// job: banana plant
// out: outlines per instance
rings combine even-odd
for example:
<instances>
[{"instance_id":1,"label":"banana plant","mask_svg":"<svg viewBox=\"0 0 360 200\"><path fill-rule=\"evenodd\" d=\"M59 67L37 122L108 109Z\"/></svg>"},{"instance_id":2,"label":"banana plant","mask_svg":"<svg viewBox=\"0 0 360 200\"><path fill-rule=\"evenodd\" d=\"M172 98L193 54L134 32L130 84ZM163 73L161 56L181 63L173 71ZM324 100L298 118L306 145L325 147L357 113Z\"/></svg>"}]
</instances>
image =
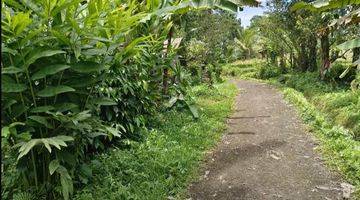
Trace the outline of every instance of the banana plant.
<instances>
[{"instance_id":1,"label":"banana plant","mask_svg":"<svg viewBox=\"0 0 360 200\"><path fill-rule=\"evenodd\" d=\"M150 19L154 16L159 17L163 19L169 23L170 27L167 38L167 44L165 52L169 52L172 47L171 43L174 33L174 28L175 22L179 22L178 16L186 13L192 10L219 9L234 13L238 11L241 7L246 5L253 6L257 6L261 3L255 0L213 0L209 1L195 0L177 0L173 1L150 1L148 8L150 8L152 12L151 12L141 21L145 22ZM168 91L169 67L165 66L163 70L163 94L167 95ZM165 57L167 56L165 53Z\"/></svg>"},{"instance_id":2,"label":"banana plant","mask_svg":"<svg viewBox=\"0 0 360 200\"><path fill-rule=\"evenodd\" d=\"M302 1L295 4L290 9L294 11L302 9L309 10L315 12L326 12L330 10L345 8L345 7L352 6L353 8L350 12L326 25L326 27L322 29L329 33L329 29L334 29L353 25L357 26L360 20L360 10L357 5L360 5L360 1L356 0L316 0L316 1L308 3ZM354 50L354 55L356 54L355 52L360 52L359 47L360 49L360 37L358 35L353 39L345 42L336 46L337 49L346 51L352 49ZM360 66L360 58L356 58L354 57L353 61L353 65L348 67L339 77L342 78L350 71L350 67L355 66Z\"/></svg>"}]
</instances>

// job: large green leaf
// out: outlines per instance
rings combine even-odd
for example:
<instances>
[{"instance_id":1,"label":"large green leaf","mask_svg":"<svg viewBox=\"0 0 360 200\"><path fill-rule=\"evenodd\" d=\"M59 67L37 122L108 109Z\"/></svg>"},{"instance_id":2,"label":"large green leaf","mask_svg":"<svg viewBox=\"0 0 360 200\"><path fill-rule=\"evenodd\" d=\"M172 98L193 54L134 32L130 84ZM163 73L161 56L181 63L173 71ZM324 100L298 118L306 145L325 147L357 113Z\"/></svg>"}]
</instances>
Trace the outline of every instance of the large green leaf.
<instances>
[{"instance_id":1,"label":"large green leaf","mask_svg":"<svg viewBox=\"0 0 360 200\"><path fill-rule=\"evenodd\" d=\"M9 6L12 6L20 10L24 10L24 9L23 5L19 4L16 0L4 0L3 2Z\"/></svg>"},{"instance_id":2,"label":"large green leaf","mask_svg":"<svg viewBox=\"0 0 360 200\"><path fill-rule=\"evenodd\" d=\"M11 83L10 83L6 81L2 81L2 91L3 93L7 93L22 92L26 90L27 88L25 84Z\"/></svg>"},{"instance_id":3,"label":"large green leaf","mask_svg":"<svg viewBox=\"0 0 360 200\"><path fill-rule=\"evenodd\" d=\"M60 165L57 169L56 172L58 172L60 175L60 180L62 188L62 193L65 200L68 200L73 192L73 183L71 177L65 167L64 167Z\"/></svg>"},{"instance_id":4,"label":"large green leaf","mask_svg":"<svg viewBox=\"0 0 360 200\"><path fill-rule=\"evenodd\" d=\"M116 129L112 127L107 126L107 127L104 128L112 135L110 136L121 137L120 132Z\"/></svg>"},{"instance_id":5,"label":"large green leaf","mask_svg":"<svg viewBox=\"0 0 360 200\"><path fill-rule=\"evenodd\" d=\"M58 40L64 44L69 45L71 44L70 39L64 35L65 34L59 32L55 30L51 30L51 32Z\"/></svg>"},{"instance_id":6,"label":"large green leaf","mask_svg":"<svg viewBox=\"0 0 360 200\"><path fill-rule=\"evenodd\" d=\"M12 134L16 134L16 129L13 128L19 125L24 126L25 124L26 123L18 122L14 122L10 124L10 125L2 127L1 132L1 136L7 138L12 132Z\"/></svg>"},{"instance_id":7,"label":"large green leaf","mask_svg":"<svg viewBox=\"0 0 360 200\"><path fill-rule=\"evenodd\" d=\"M98 81L101 80L99 76L93 77L95 76L90 76L87 74L84 76L70 77L70 80L69 80L63 83L67 85L71 85L74 88L81 88L86 87L92 85Z\"/></svg>"},{"instance_id":8,"label":"large green leaf","mask_svg":"<svg viewBox=\"0 0 360 200\"><path fill-rule=\"evenodd\" d=\"M41 142L41 140L37 139L33 139L29 141L30 142L25 143L22 145L21 146L19 150L19 154L20 153L18 157L18 160L27 154L28 154L31 149L35 146Z\"/></svg>"},{"instance_id":9,"label":"large green leaf","mask_svg":"<svg viewBox=\"0 0 360 200\"><path fill-rule=\"evenodd\" d=\"M220 3L214 6L216 7L227 11L236 13L239 6L239 4L238 6L235 2L227 0L220 0Z\"/></svg>"},{"instance_id":10,"label":"large green leaf","mask_svg":"<svg viewBox=\"0 0 360 200\"><path fill-rule=\"evenodd\" d=\"M75 139L69 136L60 135L60 136L53 137L47 138L32 139L29 141L20 145L18 160L29 153L31 149L35 147L37 145L43 144L49 151L51 154L51 150L50 145L54 146L59 149L61 149L61 146L66 147L67 145L65 142L73 141Z\"/></svg>"},{"instance_id":11,"label":"large green leaf","mask_svg":"<svg viewBox=\"0 0 360 200\"><path fill-rule=\"evenodd\" d=\"M80 107L76 104L72 103L60 103L62 104L58 104L54 105L54 106L56 110L56 111L61 112L62 112L76 108Z\"/></svg>"},{"instance_id":12,"label":"large green leaf","mask_svg":"<svg viewBox=\"0 0 360 200\"><path fill-rule=\"evenodd\" d=\"M72 65L71 69L72 69L77 72L82 73L87 73L98 72L106 68L105 67L105 66L101 64L95 62L87 61L81 61L83 62L79 62Z\"/></svg>"},{"instance_id":13,"label":"large green leaf","mask_svg":"<svg viewBox=\"0 0 360 200\"><path fill-rule=\"evenodd\" d=\"M51 176L57 169L58 169L60 165L59 160L55 159L56 160L52 160L49 165L49 170Z\"/></svg>"},{"instance_id":14,"label":"large green leaf","mask_svg":"<svg viewBox=\"0 0 360 200\"><path fill-rule=\"evenodd\" d=\"M359 47L360 47L360 38L355 38L357 39L350 40L343 43L337 46L338 49L343 50L353 49Z\"/></svg>"},{"instance_id":15,"label":"large green leaf","mask_svg":"<svg viewBox=\"0 0 360 200\"><path fill-rule=\"evenodd\" d=\"M51 97L62 93L71 92L75 91L76 90L68 86L60 85L58 86L49 86L42 90L37 93L38 96L41 97Z\"/></svg>"},{"instance_id":16,"label":"large green leaf","mask_svg":"<svg viewBox=\"0 0 360 200\"><path fill-rule=\"evenodd\" d=\"M4 74L14 74L22 72L24 72L24 70L13 66L9 66L11 67L2 68L2 69L1 73Z\"/></svg>"},{"instance_id":17,"label":"large green leaf","mask_svg":"<svg viewBox=\"0 0 360 200\"><path fill-rule=\"evenodd\" d=\"M82 0L66 0L68 1L63 1L62 4L60 4L58 3L56 7L51 11L51 16L55 16L57 14L61 11L71 6L76 5L82 2Z\"/></svg>"},{"instance_id":18,"label":"large green leaf","mask_svg":"<svg viewBox=\"0 0 360 200\"><path fill-rule=\"evenodd\" d=\"M197 118L195 119L199 118L198 110L197 109L195 105L188 105L189 109L191 112L194 118Z\"/></svg>"},{"instance_id":19,"label":"large green leaf","mask_svg":"<svg viewBox=\"0 0 360 200\"><path fill-rule=\"evenodd\" d=\"M27 32L26 38L25 36L22 40L21 38L20 44L21 46L25 46L25 45L30 43L32 38L33 38L39 34L43 32L44 28L38 28L40 29L32 30L28 33Z\"/></svg>"},{"instance_id":20,"label":"large green leaf","mask_svg":"<svg viewBox=\"0 0 360 200\"><path fill-rule=\"evenodd\" d=\"M1 132L1 136L5 138L7 138L10 134L10 128L8 126L4 126L3 128L2 126Z\"/></svg>"},{"instance_id":21,"label":"large green leaf","mask_svg":"<svg viewBox=\"0 0 360 200\"><path fill-rule=\"evenodd\" d=\"M26 68L31 64L35 62L36 60L40 58L53 56L53 55L66 53L65 51L59 50L39 50L30 54L29 58L27 58L27 59L24 66Z\"/></svg>"},{"instance_id":22,"label":"large green leaf","mask_svg":"<svg viewBox=\"0 0 360 200\"><path fill-rule=\"evenodd\" d=\"M93 49L89 49L82 52L82 54L86 56L90 56L103 55L107 53L107 49L105 48L100 48L102 49L96 48L91 48Z\"/></svg>"},{"instance_id":23,"label":"large green leaf","mask_svg":"<svg viewBox=\"0 0 360 200\"><path fill-rule=\"evenodd\" d=\"M166 2L163 3L161 8L154 11L141 20L141 22L145 22L152 18L150 17L154 15L161 16L167 16L173 14L183 14L190 11L190 10L195 9L201 10L202 9L213 9L217 8L228 11L233 13L237 12L237 9L242 6L246 5L251 6L258 6L259 2L255 0L209 0L205 1L199 0L191 0L187 1L182 1L178 4L169 6Z\"/></svg>"},{"instance_id":24,"label":"large green leaf","mask_svg":"<svg viewBox=\"0 0 360 200\"><path fill-rule=\"evenodd\" d=\"M1 49L2 47L1 52L2 53L8 53L14 55L16 55L18 52L17 51L7 47L3 44L2 45Z\"/></svg>"},{"instance_id":25,"label":"large green leaf","mask_svg":"<svg viewBox=\"0 0 360 200\"><path fill-rule=\"evenodd\" d=\"M24 113L30 108L21 104L16 104L12 106L12 110L11 115L13 118L17 118L18 117Z\"/></svg>"},{"instance_id":26,"label":"large green leaf","mask_svg":"<svg viewBox=\"0 0 360 200\"><path fill-rule=\"evenodd\" d=\"M98 105L102 105L106 106L117 105L117 103L113 100L109 98L103 97L101 98L96 98L91 100L91 103Z\"/></svg>"},{"instance_id":27,"label":"large green leaf","mask_svg":"<svg viewBox=\"0 0 360 200\"><path fill-rule=\"evenodd\" d=\"M4 101L4 105L3 103L2 108L4 110L10 107L16 103L17 103L17 101L13 99L8 100Z\"/></svg>"},{"instance_id":28,"label":"large green leaf","mask_svg":"<svg viewBox=\"0 0 360 200\"><path fill-rule=\"evenodd\" d=\"M69 65L61 64L55 64L57 65L53 65L47 66L42 68L38 71L31 77L32 79L33 80L37 80L46 77L46 76L55 74L66 69L70 68L70 66Z\"/></svg>"},{"instance_id":29,"label":"large green leaf","mask_svg":"<svg viewBox=\"0 0 360 200\"><path fill-rule=\"evenodd\" d=\"M333 9L337 9L345 7L349 5L359 5L360 3L360 1L358 0L318 0L308 3L301 1L294 4L291 8L292 11L301 10L299 9L304 9L312 11L320 12Z\"/></svg>"},{"instance_id":30,"label":"large green leaf","mask_svg":"<svg viewBox=\"0 0 360 200\"><path fill-rule=\"evenodd\" d=\"M30 112L35 113L40 113L50 111L55 109L55 107L51 106L38 106L40 107L36 107L30 110Z\"/></svg>"},{"instance_id":31,"label":"large green leaf","mask_svg":"<svg viewBox=\"0 0 360 200\"><path fill-rule=\"evenodd\" d=\"M11 27L15 35L16 36L22 33L28 25L29 26L32 22L32 20L30 18L30 12L25 13L21 12L20 12L16 14L11 18Z\"/></svg>"},{"instance_id":32,"label":"large green leaf","mask_svg":"<svg viewBox=\"0 0 360 200\"><path fill-rule=\"evenodd\" d=\"M164 105L169 108L170 108L177 102L178 98L177 96L173 97Z\"/></svg>"},{"instance_id":33,"label":"large green leaf","mask_svg":"<svg viewBox=\"0 0 360 200\"><path fill-rule=\"evenodd\" d=\"M38 116L32 115L34 116L29 116L28 118L37 122L43 125L48 128L51 128L52 130L53 126L53 125L47 121L47 118L42 116Z\"/></svg>"}]
</instances>

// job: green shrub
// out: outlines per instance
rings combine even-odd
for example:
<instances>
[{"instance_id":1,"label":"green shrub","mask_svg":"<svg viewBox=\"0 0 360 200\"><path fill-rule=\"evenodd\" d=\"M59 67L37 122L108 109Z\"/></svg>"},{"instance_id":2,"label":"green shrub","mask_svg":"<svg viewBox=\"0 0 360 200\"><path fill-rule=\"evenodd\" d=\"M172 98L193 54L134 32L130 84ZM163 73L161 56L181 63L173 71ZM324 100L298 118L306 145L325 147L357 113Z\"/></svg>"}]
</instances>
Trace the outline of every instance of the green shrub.
<instances>
[{"instance_id":1,"label":"green shrub","mask_svg":"<svg viewBox=\"0 0 360 200\"><path fill-rule=\"evenodd\" d=\"M355 139L359 140L360 138L359 126L360 118L360 91L358 90L356 91L352 91L328 93L323 95L314 97L313 102L320 110L328 115L328 119L335 124L341 125L347 128L354 133Z\"/></svg>"},{"instance_id":2,"label":"green shrub","mask_svg":"<svg viewBox=\"0 0 360 200\"><path fill-rule=\"evenodd\" d=\"M288 76L288 78L285 83L286 86L293 88L299 91L303 92L306 97L311 98L315 95L336 91L340 89L337 85L328 84L328 83L321 81L320 81L319 77L318 72L307 72L305 73L293 73Z\"/></svg>"},{"instance_id":3,"label":"green shrub","mask_svg":"<svg viewBox=\"0 0 360 200\"><path fill-rule=\"evenodd\" d=\"M36 198L55 199L62 197L69 200L75 186L80 186L87 183L92 174L86 163L94 153L103 151L117 140L124 138L132 138L144 127L146 115L152 113L156 104L161 102L162 98L159 84L164 66L169 66L170 55L164 60L162 50L169 22L157 23L157 32L143 24L144 13L151 13L146 5L133 3L125 6L122 1L84 1L63 0L59 1L8 1L2 3L2 85L2 147L2 165L5 177L2 181L2 195L4 199L20 198L27 192L32 193ZM155 36L148 37L149 32Z\"/></svg>"},{"instance_id":4,"label":"green shrub","mask_svg":"<svg viewBox=\"0 0 360 200\"><path fill-rule=\"evenodd\" d=\"M267 79L275 77L278 77L281 73L280 68L270 65L262 65L259 70L258 74L257 75L258 78L263 79Z\"/></svg>"},{"instance_id":5,"label":"green shrub","mask_svg":"<svg viewBox=\"0 0 360 200\"><path fill-rule=\"evenodd\" d=\"M264 64L264 61L256 59L251 59L253 60L244 60L239 61L229 64L223 66L222 74L225 76L227 76L241 78L247 79L252 78L256 78L258 73L259 68Z\"/></svg>"},{"instance_id":6,"label":"green shrub","mask_svg":"<svg viewBox=\"0 0 360 200\"><path fill-rule=\"evenodd\" d=\"M351 81L355 79L356 73L356 67L351 67L349 66L352 64L349 62L345 62L337 61L333 63L332 63L331 67L327 73L325 75L326 80L335 82L338 84L348 85L352 82ZM351 68L343 78L340 78L340 75L349 67Z\"/></svg>"}]
</instances>

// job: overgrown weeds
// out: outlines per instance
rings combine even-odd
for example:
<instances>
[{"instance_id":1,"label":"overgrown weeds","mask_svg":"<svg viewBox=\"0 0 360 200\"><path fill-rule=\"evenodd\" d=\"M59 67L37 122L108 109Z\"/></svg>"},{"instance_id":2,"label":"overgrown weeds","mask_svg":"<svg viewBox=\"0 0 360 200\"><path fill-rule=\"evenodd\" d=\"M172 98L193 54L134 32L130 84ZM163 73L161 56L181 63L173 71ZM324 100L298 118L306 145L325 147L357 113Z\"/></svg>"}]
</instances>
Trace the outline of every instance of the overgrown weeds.
<instances>
[{"instance_id":1,"label":"overgrown weeds","mask_svg":"<svg viewBox=\"0 0 360 200\"><path fill-rule=\"evenodd\" d=\"M219 139L225 127L225 118L231 112L235 95L237 90L235 86L229 83L217 84L211 89L207 86L203 85L195 87L188 93L194 95L197 106L200 107L200 118L196 121L187 113L183 111L169 111L155 116L153 120L153 129L144 133L146 136L146 142L140 143L127 141L128 149L114 149L109 153L98 157L91 162L91 170L93 171L94 177L84 189L78 192L75 199L145 199L155 199L179 198L184 194L187 184L194 178L200 163L204 156L205 151L215 144Z\"/></svg>"},{"instance_id":2,"label":"overgrown weeds","mask_svg":"<svg viewBox=\"0 0 360 200\"><path fill-rule=\"evenodd\" d=\"M354 140L354 133L339 125L333 125L333 123L329 123L326 116L307 100L302 93L290 88L284 88L283 92L287 100L288 100L297 107L300 112L302 118L309 126L311 131L315 133L320 140L322 144L320 147L322 152L325 156L327 162L332 166L343 172L343 175L357 187L357 195L360 195L359 191L360 187L360 141Z\"/></svg>"}]
</instances>

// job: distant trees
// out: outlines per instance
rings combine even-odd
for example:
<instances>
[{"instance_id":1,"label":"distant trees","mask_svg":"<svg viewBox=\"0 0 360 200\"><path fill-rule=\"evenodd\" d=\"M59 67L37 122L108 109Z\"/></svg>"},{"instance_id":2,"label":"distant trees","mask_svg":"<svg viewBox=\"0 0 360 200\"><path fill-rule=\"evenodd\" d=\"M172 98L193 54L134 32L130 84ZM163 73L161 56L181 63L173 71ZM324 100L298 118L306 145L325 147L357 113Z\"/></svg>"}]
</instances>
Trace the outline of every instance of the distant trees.
<instances>
[{"instance_id":1,"label":"distant trees","mask_svg":"<svg viewBox=\"0 0 360 200\"><path fill-rule=\"evenodd\" d=\"M319 75L323 80L327 72L331 67L331 63L339 58L343 57L348 50L352 49L353 55L352 59L355 64L359 56L359 43L358 39L360 34L359 21L360 21L359 12L359 1L338 1L332 0L304 2L277 0L268 1L268 6L269 10L265 16L253 18L250 29L256 29L256 33L263 39L256 41L264 48L263 51L268 52L268 57L282 67L284 66L284 61L290 65L292 69L303 71L313 71L319 69ZM353 41L347 45L341 45L347 40Z\"/></svg>"}]
</instances>

